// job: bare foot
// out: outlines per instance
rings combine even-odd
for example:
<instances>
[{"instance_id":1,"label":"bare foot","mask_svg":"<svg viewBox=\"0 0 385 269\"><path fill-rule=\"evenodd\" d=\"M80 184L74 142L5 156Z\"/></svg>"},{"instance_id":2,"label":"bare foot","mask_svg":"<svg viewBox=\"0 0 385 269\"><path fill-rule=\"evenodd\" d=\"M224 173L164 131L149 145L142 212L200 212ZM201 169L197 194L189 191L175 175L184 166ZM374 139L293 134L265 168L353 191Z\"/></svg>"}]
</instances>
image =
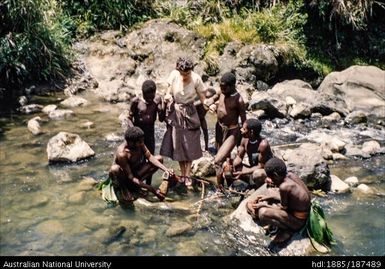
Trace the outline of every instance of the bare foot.
<instances>
[{"instance_id":1,"label":"bare foot","mask_svg":"<svg viewBox=\"0 0 385 269\"><path fill-rule=\"evenodd\" d=\"M184 182L187 187L192 186L192 179L191 178L186 176L185 178L184 176Z\"/></svg>"},{"instance_id":2,"label":"bare foot","mask_svg":"<svg viewBox=\"0 0 385 269\"><path fill-rule=\"evenodd\" d=\"M247 211L252 217L254 219L256 219L255 210L255 205L254 201L250 201L246 203L246 207Z\"/></svg>"},{"instance_id":3,"label":"bare foot","mask_svg":"<svg viewBox=\"0 0 385 269\"><path fill-rule=\"evenodd\" d=\"M278 233L271 238L273 243L279 244L283 243L287 241L292 237L293 233L290 232L286 230L279 230Z\"/></svg>"}]
</instances>

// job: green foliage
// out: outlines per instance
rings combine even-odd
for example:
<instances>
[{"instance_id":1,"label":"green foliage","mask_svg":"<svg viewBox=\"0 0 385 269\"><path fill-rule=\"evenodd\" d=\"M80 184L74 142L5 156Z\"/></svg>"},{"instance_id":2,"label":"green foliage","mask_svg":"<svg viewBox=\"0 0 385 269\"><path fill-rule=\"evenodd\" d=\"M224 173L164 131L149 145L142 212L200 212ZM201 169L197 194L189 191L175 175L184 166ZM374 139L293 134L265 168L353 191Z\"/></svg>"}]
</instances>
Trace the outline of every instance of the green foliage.
<instances>
[{"instance_id":1,"label":"green foliage","mask_svg":"<svg viewBox=\"0 0 385 269\"><path fill-rule=\"evenodd\" d=\"M86 1L82 0L60 0L61 5L66 14L73 19L76 29L76 34L82 36L88 36L97 31L108 29L115 29L126 30L136 23L144 21L156 15L152 8L152 1L148 0L149 1L144 0L140 1L136 0L90 0Z\"/></svg>"},{"instance_id":2,"label":"green foliage","mask_svg":"<svg viewBox=\"0 0 385 269\"><path fill-rule=\"evenodd\" d=\"M2 3L1 10L1 21L3 26L0 31L0 78L5 88L16 87L32 80L37 80L37 81L63 78L65 73L68 69L69 63L67 49L70 42L70 38L67 31L58 20L60 16L60 10L55 6L55 2L51 0L6 0Z\"/></svg>"},{"instance_id":3,"label":"green foliage","mask_svg":"<svg viewBox=\"0 0 385 269\"><path fill-rule=\"evenodd\" d=\"M309 218L306 225L304 229L306 229L307 233L313 244L316 250L320 252L330 252L330 246L336 244L333 234L326 222L324 213L322 208L317 201L312 201ZM321 247L316 246L322 246Z\"/></svg>"}]
</instances>

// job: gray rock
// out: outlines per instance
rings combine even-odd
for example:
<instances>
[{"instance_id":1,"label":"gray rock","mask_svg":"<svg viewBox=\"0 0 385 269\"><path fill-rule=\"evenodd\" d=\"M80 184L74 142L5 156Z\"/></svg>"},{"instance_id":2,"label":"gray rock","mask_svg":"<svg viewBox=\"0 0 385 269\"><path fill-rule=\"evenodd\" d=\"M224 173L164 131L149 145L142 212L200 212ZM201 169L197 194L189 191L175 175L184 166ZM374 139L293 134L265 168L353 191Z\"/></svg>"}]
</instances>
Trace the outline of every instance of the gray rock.
<instances>
[{"instance_id":1,"label":"gray rock","mask_svg":"<svg viewBox=\"0 0 385 269\"><path fill-rule=\"evenodd\" d=\"M335 175L331 175L331 191L335 193L346 193L350 191L350 189L349 185L336 176Z\"/></svg>"},{"instance_id":2,"label":"gray rock","mask_svg":"<svg viewBox=\"0 0 385 269\"><path fill-rule=\"evenodd\" d=\"M65 132L60 132L55 136L50 139L47 146L47 153L49 162L75 162L87 158L94 156L95 152L91 149L89 145L81 139L79 135Z\"/></svg>"},{"instance_id":3,"label":"gray rock","mask_svg":"<svg viewBox=\"0 0 385 269\"><path fill-rule=\"evenodd\" d=\"M172 223L170 227L168 228L166 232L166 236L172 237L175 236L184 234L189 232L192 230L192 226L188 223L184 222L174 222L176 223Z\"/></svg>"},{"instance_id":4,"label":"gray rock","mask_svg":"<svg viewBox=\"0 0 385 269\"><path fill-rule=\"evenodd\" d=\"M288 171L291 171L298 175L306 184L309 187L316 189L321 189L325 191L329 190L331 181L330 176L330 172L329 168L327 164L322 157L323 155L323 151L321 147L315 144L307 143L303 143L298 148L282 152L283 158L287 163Z\"/></svg>"},{"instance_id":5,"label":"gray rock","mask_svg":"<svg viewBox=\"0 0 385 269\"><path fill-rule=\"evenodd\" d=\"M258 195L268 195L269 192L274 190L266 188L266 184L258 189L250 196L243 200L236 210L227 217L226 220L227 221L233 222L246 232L250 232L254 233L256 237L261 238L265 238L264 229L256 224L252 218L247 212L246 207L246 203L251 200L255 199ZM275 246L269 245L270 250L279 255L286 256L298 256L309 255L313 250L309 239L303 236L296 232L289 241L283 246ZM269 242L265 240L266 247Z\"/></svg>"}]
</instances>

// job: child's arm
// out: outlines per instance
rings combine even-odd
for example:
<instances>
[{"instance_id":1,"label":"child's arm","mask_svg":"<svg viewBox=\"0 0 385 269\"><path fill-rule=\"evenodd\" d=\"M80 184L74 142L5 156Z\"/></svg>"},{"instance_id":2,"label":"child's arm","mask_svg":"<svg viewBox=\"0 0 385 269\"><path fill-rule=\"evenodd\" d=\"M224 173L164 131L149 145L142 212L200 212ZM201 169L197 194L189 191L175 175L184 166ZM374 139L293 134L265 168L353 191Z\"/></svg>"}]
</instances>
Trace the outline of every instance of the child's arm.
<instances>
[{"instance_id":1,"label":"child's arm","mask_svg":"<svg viewBox=\"0 0 385 269\"><path fill-rule=\"evenodd\" d=\"M238 101L238 110L241 121L241 125L243 125L243 124L246 120L246 113L245 104L243 99L241 95L240 94Z\"/></svg>"},{"instance_id":2,"label":"child's arm","mask_svg":"<svg viewBox=\"0 0 385 269\"><path fill-rule=\"evenodd\" d=\"M235 168L236 168L241 165L246 151L245 148L244 143L244 139L242 139L240 146L239 146L237 151L237 155L234 160L233 164Z\"/></svg>"},{"instance_id":3,"label":"child's arm","mask_svg":"<svg viewBox=\"0 0 385 269\"><path fill-rule=\"evenodd\" d=\"M135 118L134 116L138 114L138 108L137 110L138 103L136 97L132 102L131 104L129 113L128 118L128 126L126 127L133 127L134 125L134 118Z\"/></svg>"},{"instance_id":4,"label":"child's arm","mask_svg":"<svg viewBox=\"0 0 385 269\"><path fill-rule=\"evenodd\" d=\"M163 100L160 96L156 96L155 99L156 105L157 103L157 108L158 118L160 122L164 122L165 118L166 110L165 102Z\"/></svg>"}]
</instances>

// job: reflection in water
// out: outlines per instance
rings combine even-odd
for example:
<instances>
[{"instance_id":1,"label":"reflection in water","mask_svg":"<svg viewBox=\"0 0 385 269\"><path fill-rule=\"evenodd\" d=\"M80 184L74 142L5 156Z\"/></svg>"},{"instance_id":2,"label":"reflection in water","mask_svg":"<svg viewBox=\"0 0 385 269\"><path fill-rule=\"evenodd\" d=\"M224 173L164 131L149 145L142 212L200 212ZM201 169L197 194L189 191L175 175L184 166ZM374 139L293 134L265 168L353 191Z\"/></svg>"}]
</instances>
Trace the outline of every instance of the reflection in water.
<instances>
[{"instance_id":1,"label":"reflection in water","mask_svg":"<svg viewBox=\"0 0 385 269\"><path fill-rule=\"evenodd\" d=\"M85 97L90 101L90 106L74 108L75 116L71 119L59 121L50 120L42 113L35 115L14 115L10 118L1 120L3 133L0 137L0 176L0 255L260 255L272 255L266 248L266 238L258 238L235 227L226 227L221 219L232 211L231 201L215 199L204 203L198 214L196 203L200 198L200 191L184 194L170 193L170 201L160 204L150 195L147 199L154 202L137 201L135 209L125 210L119 207L108 208L96 190L86 183L88 176L98 180L105 178L112 161L113 154L120 141L108 142L105 137L112 133L121 137L123 133L118 116L128 105L101 103L91 95ZM383 255L385 223L383 218L384 206L384 196L376 195L364 196L355 193L341 196L330 196L324 203L327 219L339 243L332 254L339 255ZM88 160L75 164L48 165L46 147L48 140L62 130L79 134L95 151L96 156ZM383 155L366 161L351 161L332 167L332 172L343 179L353 174L380 193L384 193L385 188L384 173L385 161ZM27 130L27 121L34 116L41 116L45 121L41 125L44 134L35 137ZM165 128L163 123L157 123L156 133L157 153L159 148ZM212 139L215 116L208 114L210 137ZM158 186L161 181L161 173L157 172L153 179L153 185ZM178 171L178 165L166 158L166 164ZM81 126L86 121L94 122L94 127ZM350 173L346 166L352 167Z\"/></svg>"}]
</instances>

